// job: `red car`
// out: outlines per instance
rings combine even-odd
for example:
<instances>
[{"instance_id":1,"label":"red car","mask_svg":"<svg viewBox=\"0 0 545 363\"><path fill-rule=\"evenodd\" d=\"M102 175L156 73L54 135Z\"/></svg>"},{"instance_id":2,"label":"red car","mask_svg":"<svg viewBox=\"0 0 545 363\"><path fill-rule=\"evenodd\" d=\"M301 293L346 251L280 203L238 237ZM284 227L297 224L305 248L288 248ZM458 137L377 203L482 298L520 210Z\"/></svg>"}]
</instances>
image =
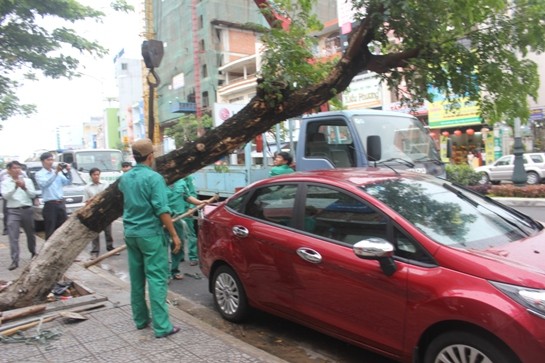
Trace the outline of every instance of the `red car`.
<instances>
[{"instance_id":1,"label":"red car","mask_svg":"<svg viewBox=\"0 0 545 363\"><path fill-rule=\"evenodd\" d=\"M200 220L199 249L202 272L209 278L209 287L219 313L231 322L242 322L251 306L296 322L402 362L539 363L545 362L545 232L542 224L506 206L439 178L411 172L397 172L392 169L362 168L295 173L271 178L250 185L209 212Z\"/></svg>"}]
</instances>

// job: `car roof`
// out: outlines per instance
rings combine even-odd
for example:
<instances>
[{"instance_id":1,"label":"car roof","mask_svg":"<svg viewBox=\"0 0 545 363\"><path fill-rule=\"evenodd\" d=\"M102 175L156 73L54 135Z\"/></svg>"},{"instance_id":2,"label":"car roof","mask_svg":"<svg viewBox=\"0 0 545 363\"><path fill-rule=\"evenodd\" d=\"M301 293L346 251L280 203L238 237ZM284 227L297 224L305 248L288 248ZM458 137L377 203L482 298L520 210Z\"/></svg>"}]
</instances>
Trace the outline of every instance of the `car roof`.
<instances>
[{"instance_id":1,"label":"car roof","mask_svg":"<svg viewBox=\"0 0 545 363\"><path fill-rule=\"evenodd\" d=\"M427 179L436 179L436 177L420 173L407 171L396 171L392 169L384 167L361 167L357 168L344 168L317 170L291 173L277 176L262 180L253 185L266 184L272 182L307 181L312 180L327 180L334 183L349 183L355 186L362 186L374 183L378 181L391 180L402 178L418 180Z\"/></svg>"}]
</instances>

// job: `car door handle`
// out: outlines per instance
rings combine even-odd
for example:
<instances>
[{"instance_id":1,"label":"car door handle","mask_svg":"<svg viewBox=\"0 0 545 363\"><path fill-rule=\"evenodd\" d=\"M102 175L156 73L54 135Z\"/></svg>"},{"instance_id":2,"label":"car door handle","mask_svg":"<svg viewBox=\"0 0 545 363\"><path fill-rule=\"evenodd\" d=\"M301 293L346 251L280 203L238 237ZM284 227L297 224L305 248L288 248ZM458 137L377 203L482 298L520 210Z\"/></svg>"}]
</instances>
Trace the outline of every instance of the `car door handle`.
<instances>
[{"instance_id":1,"label":"car door handle","mask_svg":"<svg viewBox=\"0 0 545 363\"><path fill-rule=\"evenodd\" d=\"M311 263L317 264L322 262L322 256L316 251L309 248L302 247L302 248L297 249L297 255L303 259Z\"/></svg>"},{"instance_id":2,"label":"car door handle","mask_svg":"<svg viewBox=\"0 0 545 363\"><path fill-rule=\"evenodd\" d=\"M232 231L235 236L240 237L246 237L250 234L249 233L248 229L242 226L238 225L233 227L232 226Z\"/></svg>"}]
</instances>

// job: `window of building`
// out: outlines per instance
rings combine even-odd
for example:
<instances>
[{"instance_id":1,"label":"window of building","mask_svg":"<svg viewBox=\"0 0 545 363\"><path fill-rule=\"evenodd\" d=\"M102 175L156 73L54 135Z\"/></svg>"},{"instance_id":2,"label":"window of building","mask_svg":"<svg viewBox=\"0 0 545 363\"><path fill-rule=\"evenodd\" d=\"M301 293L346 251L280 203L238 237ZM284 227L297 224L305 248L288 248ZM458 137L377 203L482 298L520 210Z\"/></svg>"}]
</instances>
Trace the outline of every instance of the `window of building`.
<instances>
[{"instance_id":1,"label":"window of building","mask_svg":"<svg viewBox=\"0 0 545 363\"><path fill-rule=\"evenodd\" d=\"M209 105L209 96L208 91L206 91L202 93L202 106L204 107L208 107Z\"/></svg>"},{"instance_id":2,"label":"window of building","mask_svg":"<svg viewBox=\"0 0 545 363\"><path fill-rule=\"evenodd\" d=\"M198 21L198 28L201 29L203 28L203 17L204 16L200 15Z\"/></svg>"},{"instance_id":3,"label":"window of building","mask_svg":"<svg viewBox=\"0 0 545 363\"><path fill-rule=\"evenodd\" d=\"M126 63L121 63L121 70L128 70L128 64Z\"/></svg>"},{"instance_id":4,"label":"window of building","mask_svg":"<svg viewBox=\"0 0 545 363\"><path fill-rule=\"evenodd\" d=\"M200 39L199 46L199 50L201 51L205 51L205 42L203 38L201 41Z\"/></svg>"},{"instance_id":5,"label":"window of building","mask_svg":"<svg viewBox=\"0 0 545 363\"><path fill-rule=\"evenodd\" d=\"M204 78L208 77L207 69L207 65L205 64L203 64L202 67L202 77Z\"/></svg>"}]
</instances>

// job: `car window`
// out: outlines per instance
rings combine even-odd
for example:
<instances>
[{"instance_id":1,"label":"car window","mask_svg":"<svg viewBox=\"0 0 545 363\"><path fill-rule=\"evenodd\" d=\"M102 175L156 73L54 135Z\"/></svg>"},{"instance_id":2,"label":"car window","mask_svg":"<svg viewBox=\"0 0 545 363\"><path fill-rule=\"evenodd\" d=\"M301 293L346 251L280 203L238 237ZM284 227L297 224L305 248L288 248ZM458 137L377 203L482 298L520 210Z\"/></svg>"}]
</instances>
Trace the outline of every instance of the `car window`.
<instances>
[{"instance_id":1,"label":"car window","mask_svg":"<svg viewBox=\"0 0 545 363\"><path fill-rule=\"evenodd\" d=\"M535 163L542 163L544 162L543 155L539 154L534 154L530 155L531 160Z\"/></svg>"},{"instance_id":2,"label":"car window","mask_svg":"<svg viewBox=\"0 0 545 363\"><path fill-rule=\"evenodd\" d=\"M394 230L394 236L395 256L404 260L412 262L417 262L426 265L434 265L436 264L433 258L429 255L427 251L408 234L396 227Z\"/></svg>"},{"instance_id":3,"label":"car window","mask_svg":"<svg viewBox=\"0 0 545 363\"><path fill-rule=\"evenodd\" d=\"M368 204L348 194L332 188L314 185L309 185L307 188L303 229L307 232L320 236L332 239L352 245L359 241L373 237L377 237L387 239L387 219L383 214Z\"/></svg>"},{"instance_id":4,"label":"car window","mask_svg":"<svg viewBox=\"0 0 545 363\"><path fill-rule=\"evenodd\" d=\"M297 188L296 184L290 185L274 185L256 189L248 201L245 206L244 214L259 219L281 225L288 226L293 226L294 217L293 213L295 204L295 199Z\"/></svg>"},{"instance_id":5,"label":"car window","mask_svg":"<svg viewBox=\"0 0 545 363\"><path fill-rule=\"evenodd\" d=\"M236 198L231 199L225 204L231 209L232 209L237 212L242 212L243 204L243 202L247 194L244 194Z\"/></svg>"},{"instance_id":6,"label":"car window","mask_svg":"<svg viewBox=\"0 0 545 363\"><path fill-rule=\"evenodd\" d=\"M498 159L496 163L494 164L497 166L503 166L510 165L511 163L511 157L509 156L508 156Z\"/></svg>"}]
</instances>

